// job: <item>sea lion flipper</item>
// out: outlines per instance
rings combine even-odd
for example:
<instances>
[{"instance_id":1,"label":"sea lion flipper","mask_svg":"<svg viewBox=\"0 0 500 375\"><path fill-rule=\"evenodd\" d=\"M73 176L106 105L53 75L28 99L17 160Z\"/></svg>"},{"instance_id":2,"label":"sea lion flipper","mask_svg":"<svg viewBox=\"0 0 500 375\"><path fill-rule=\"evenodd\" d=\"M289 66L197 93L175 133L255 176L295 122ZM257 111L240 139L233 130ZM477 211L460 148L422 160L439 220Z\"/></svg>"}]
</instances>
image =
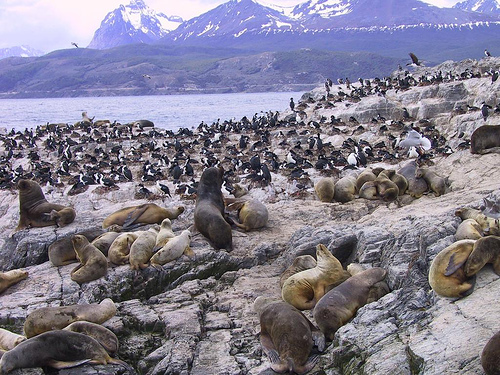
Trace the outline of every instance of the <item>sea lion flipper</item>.
<instances>
[{"instance_id":1,"label":"sea lion flipper","mask_svg":"<svg viewBox=\"0 0 500 375\"><path fill-rule=\"evenodd\" d=\"M59 369L70 368L75 367L80 365L91 361L91 359L83 359L85 360L73 361L67 362L54 360L50 360L47 365L54 368Z\"/></svg>"},{"instance_id":2,"label":"sea lion flipper","mask_svg":"<svg viewBox=\"0 0 500 375\"><path fill-rule=\"evenodd\" d=\"M448 265L444 273L445 276L450 276L454 273L461 267L464 265L467 260L469 254L465 254L453 253L450 258L449 261Z\"/></svg>"},{"instance_id":3,"label":"sea lion flipper","mask_svg":"<svg viewBox=\"0 0 500 375\"><path fill-rule=\"evenodd\" d=\"M148 205L144 204L137 207L128 214L123 224L122 228L127 228L136 222L141 215L148 209Z\"/></svg>"},{"instance_id":4,"label":"sea lion flipper","mask_svg":"<svg viewBox=\"0 0 500 375\"><path fill-rule=\"evenodd\" d=\"M306 373L312 370L319 360L319 356L317 355L313 355L308 358L308 359L306 363L302 366L295 366L293 370L297 373L302 374Z\"/></svg>"}]
</instances>

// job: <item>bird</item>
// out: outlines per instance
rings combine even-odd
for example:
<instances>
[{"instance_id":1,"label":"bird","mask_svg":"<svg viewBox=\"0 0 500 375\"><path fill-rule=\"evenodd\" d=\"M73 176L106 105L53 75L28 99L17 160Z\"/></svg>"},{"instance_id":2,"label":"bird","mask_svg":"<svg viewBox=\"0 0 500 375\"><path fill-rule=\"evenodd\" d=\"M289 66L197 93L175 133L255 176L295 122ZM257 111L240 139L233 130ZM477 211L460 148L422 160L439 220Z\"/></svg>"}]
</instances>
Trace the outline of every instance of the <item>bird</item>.
<instances>
[{"instance_id":1,"label":"bird","mask_svg":"<svg viewBox=\"0 0 500 375\"><path fill-rule=\"evenodd\" d=\"M159 182L160 181L156 181L156 183L160 190L164 193L170 197L171 197L171 194L168 186Z\"/></svg>"},{"instance_id":2,"label":"bird","mask_svg":"<svg viewBox=\"0 0 500 375\"><path fill-rule=\"evenodd\" d=\"M78 44L75 42L71 42L71 44L77 48L79 48Z\"/></svg>"},{"instance_id":3,"label":"bird","mask_svg":"<svg viewBox=\"0 0 500 375\"><path fill-rule=\"evenodd\" d=\"M295 105L293 98L294 97L290 98L290 102L289 106L290 104L290 108L293 112L294 111Z\"/></svg>"},{"instance_id":4,"label":"bird","mask_svg":"<svg viewBox=\"0 0 500 375\"><path fill-rule=\"evenodd\" d=\"M413 65L420 66L421 64L421 63L417 57L414 53L410 52L409 55L412 61L412 63L409 63L405 65L410 65L415 64Z\"/></svg>"},{"instance_id":5,"label":"bird","mask_svg":"<svg viewBox=\"0 0 500 375\"><path fill-rule=\"evenodd\" d=\"M486 49L484 51L485 56L487 57L491 57L491 53Z\"/></svg>"},{"instance_id":6,"label":"bird","mask_svg":"<svg viewBox=\"0 0 500 375\"><path fill-rule=\"evenodd\" d=\"M151 76L147 74L142 74L143 77L149 79L151 79Z\"/></svg>"},{"instance_id":7,"label":"bird","mask_svg":"<svg viewBox=\"0 0 500 375\"><path fill-rule=\"evenodd\" d=\"M481 112L483 117L483 120L486 121L488 117L489 113L489 109L492 109L492 107L487 104L483 101L482 104L481 108Z\"/></svg>"},{"instance_id":8,"label":"bird","mask_svg":"<svg viewBox=\"0 0 500 375\"><path fill-rule=\"evenodd\" d=\"M423 137L420 133L413 129L408 132L407 137L403 140L399 142L398 147L408 149L413 146L414 147L418 149L418 148L422 148L425 150L429 150L431 147L431 143L429 139L425 137Z\"/></svg>"}]
</instances>

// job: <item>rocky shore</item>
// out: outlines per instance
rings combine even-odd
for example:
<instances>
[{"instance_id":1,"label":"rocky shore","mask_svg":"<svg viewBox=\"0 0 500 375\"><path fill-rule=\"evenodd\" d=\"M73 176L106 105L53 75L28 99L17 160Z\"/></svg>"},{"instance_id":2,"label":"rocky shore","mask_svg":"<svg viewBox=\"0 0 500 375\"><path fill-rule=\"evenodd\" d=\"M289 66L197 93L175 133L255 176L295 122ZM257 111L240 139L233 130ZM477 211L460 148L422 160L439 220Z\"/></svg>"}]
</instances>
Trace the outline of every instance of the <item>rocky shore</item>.
<instances>
[{"instance_id":1,"label":"rocky shore","mask_svg":"<svg viewBox=\"0 0 500 375\"><path fill-rule=\"evenodd\" d=\"M24 268L30 275L0 295L0 326L21 334L26 315L43 306L95 303L110 297L117 305L118 314L103 324L119 337L118 356L142 374L272 374L269 360L260 347L258 318L251 305L257 296L281 298L279 277L298 255L313 254L319 242L338 255L344 267L353 262L386 269L390 293L360 309L353 320L339 329L310 374L483 374L479 355L490 337L499 331L499 278L488 265L478 273L474 290L469 296L455 300L437 296L428 285L428 272L431 261L444 248L454 242L454 234L461 220L454 213L459 207L479 207L484 197L500 200L500 154L470 154L470 134L481 125L500 125L500 81L493 81L491 74L500 68L500 58L486 58L478 61L446 62L434 68L420 67L409 72L395 71L390 79L372 79L332 85L328 97L324 85L304 95L295 108L234 121L226 121L173 132L148 126L148 121L120 125L94 119L93 124L51 124L23 133L3 135L0 184L1 270ZM121 208L151 202L164 207L185 206L184 212L171 223L175 234L191 229L194 259L184 256L162 267L133 270L128 265L109 267L106 277L79 285L69 275L76 264L56 267L48 260L47 249L54 240L88 229L100 227L105 217ZM413 126L432 142L432 147L419 156L417 161L447 179L446 193L437 197L430 191L417 199L406 194L391 202L358 198L346 203L319 201L313 186L323 176L333 177L335 181L366 168L349 164L349 155L363 148L368 166L399 169L415 158L395 146ZM233 227L233 251L215 250L193 227L196 184L205 168L219 164L227 172L223 193L228 197L236 183L249 189L249 195L265 204L270 215L266 227L246 233ZM19 205L14 182L21 177L38 180L48 201L73 206L77 213L75 221L66 227L33 228L14 232L19 219ZM125 369L114 365L86 365L57 372L61 374L123 374ZM43 374L43 369L17 370L18 374ZM480 109L483 102L492 106L485 120ZM118 167L126 165L131 170L131 179ZM258 155L261 163L257 169L250 159ZM271 179L265 177L264 163L270 172ZM167 186L170 194L160 188L159 182ZM304 313L313 320L309 310Z\"/></svg>"}]
</instances>

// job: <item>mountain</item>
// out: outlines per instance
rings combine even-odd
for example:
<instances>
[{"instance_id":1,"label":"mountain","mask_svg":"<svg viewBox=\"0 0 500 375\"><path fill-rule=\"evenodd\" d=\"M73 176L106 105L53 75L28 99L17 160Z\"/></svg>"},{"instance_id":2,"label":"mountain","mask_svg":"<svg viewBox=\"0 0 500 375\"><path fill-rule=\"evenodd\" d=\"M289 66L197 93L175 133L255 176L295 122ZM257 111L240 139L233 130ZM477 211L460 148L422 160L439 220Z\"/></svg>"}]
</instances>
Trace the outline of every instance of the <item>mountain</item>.
<instances>
[{"instance_id":1,"label":"mountain","mask_svg":"<svg viewBox=\"0 0 500 375\"><path fill-rule=\"evenodd\" d=\"M23 45L21 46L17 46L6 48L4 48L0 49L0 59L16 56L19 57L29 57L40 56L44 54L44 52L35 49L29 46Z\"/></svg>"},{"instance_id":2,"label":"mountain","mask_svg":"<svg viewBox=\"0 0 500 375\"><path fill-rule=\"evenodd\" d=\"M468 0L457 3L453 8L470 11L493 15L500 16L500 0Z\"/></svg>"},{"instance_id":3,"label":"mountain","mask_svg":"<svg viewBox=\"0 0 500 375\"><path fill-rule=\"evenodd\" d=\"M174 16L168 16L163 13L158 13L147 6L143 0L131 0L130 4L126 6L122 5L118 8L108 14L102 22L100 26L96 31L92 40L87 48L100 49L106 49L126 44L139 43L152 43L160 39L179 26L183 21L180 17Z\"/></svg>"}]
</instances>

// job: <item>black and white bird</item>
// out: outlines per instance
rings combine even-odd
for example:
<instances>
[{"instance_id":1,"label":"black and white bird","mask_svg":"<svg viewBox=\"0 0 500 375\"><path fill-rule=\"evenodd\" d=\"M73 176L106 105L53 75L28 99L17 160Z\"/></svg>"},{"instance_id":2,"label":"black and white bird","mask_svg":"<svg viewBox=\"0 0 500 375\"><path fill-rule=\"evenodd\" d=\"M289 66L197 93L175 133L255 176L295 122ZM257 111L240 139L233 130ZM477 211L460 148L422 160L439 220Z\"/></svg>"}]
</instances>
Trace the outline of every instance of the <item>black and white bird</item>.
<instances>
[{"instance_id":1,"label":"black and white bird","mask_svg":"<svg viewBox=\"0 0 500 375\"><path fill-rule=\"evenodd\" d=\"M489 109L491 109L493 108L484 102L482 102L481 111L483 118L484 121L486 121L489 115Z\"/></svg>"},{"instance_id":2,"label":"black and white bird","mask_svg":"<svg viewBox=\"0 0 500 375\"><path fill-rule=\"evenodd\" d=\"M484 51L485 56L487 57L491 57L491 53L486 49Z\"/></svg>"}]
</instances>

